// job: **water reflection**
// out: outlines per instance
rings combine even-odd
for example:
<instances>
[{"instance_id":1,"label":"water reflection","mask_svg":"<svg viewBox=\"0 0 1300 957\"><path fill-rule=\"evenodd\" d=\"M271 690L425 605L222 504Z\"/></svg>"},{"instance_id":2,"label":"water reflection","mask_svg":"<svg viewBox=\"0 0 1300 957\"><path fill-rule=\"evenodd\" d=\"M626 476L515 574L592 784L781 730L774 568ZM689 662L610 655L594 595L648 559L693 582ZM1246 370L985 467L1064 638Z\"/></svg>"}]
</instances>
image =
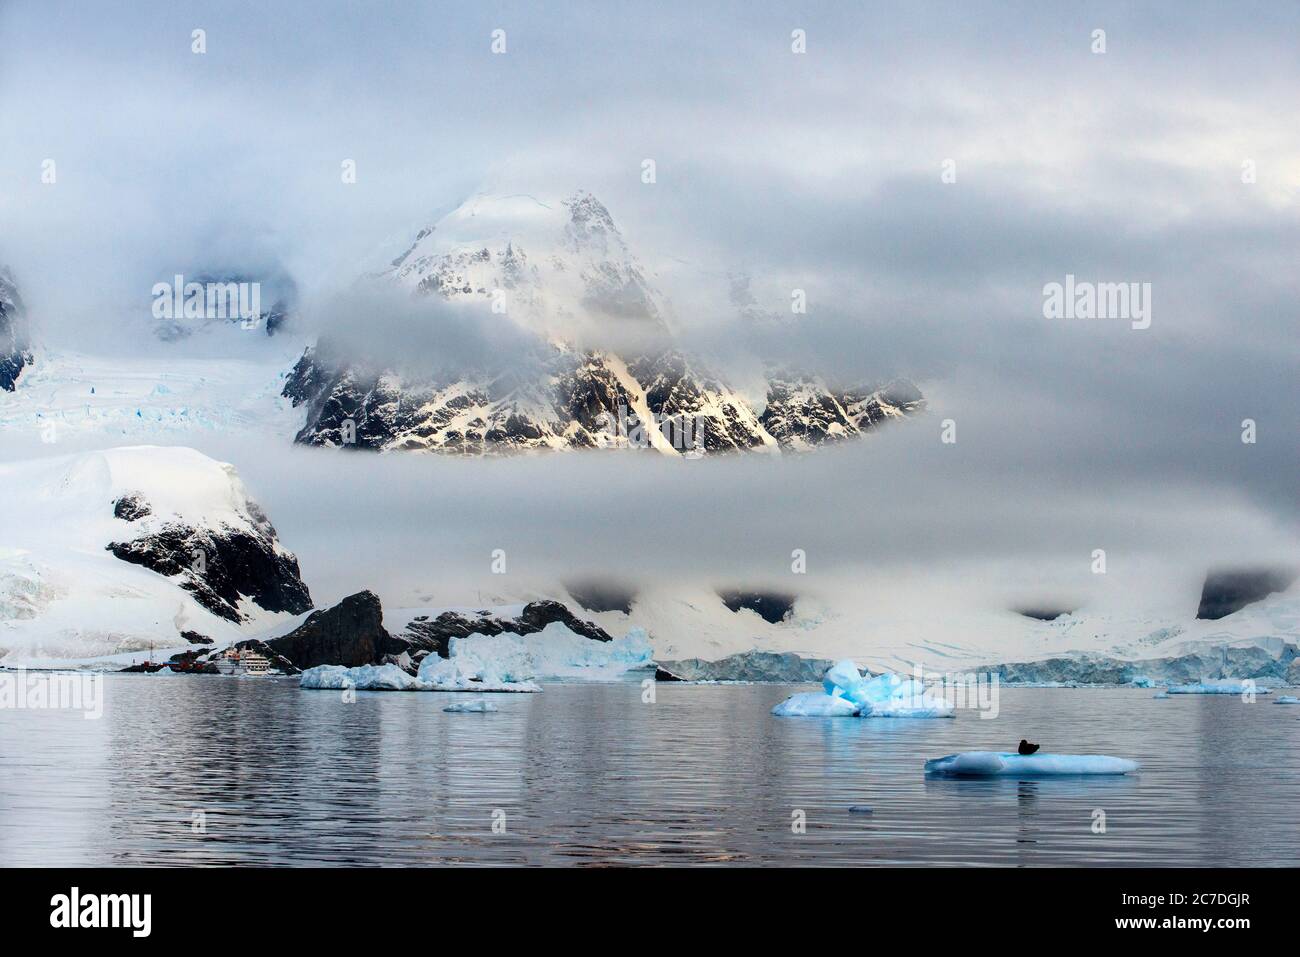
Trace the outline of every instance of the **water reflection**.
<instances>
[{"instance_id":1,"label":"water reflection","mask_svg":"<svg viewBox=\"0 0 1300 957\"><path fill-rule=\"evenodd\" d=\"M0 864L571 864L1088 864L1300 864L1300 834L1282 811L1300 799L1300 765L1289 711L1230 697L1153 701L1148 691L1004 690L998 720L915 721L772 718L767 711L791 689L773 687L660 685L654 705L641 702L639 684L552 685L540 696L500 696L493 715L444 714L451 695L360 693L351 704L332 692L303 692L291 681L115 676L107 680L105 717L98 722L59 712L0 712ZM1142 761L1142 774L1122 777L950 779L924 776L924 759L962 750L1007 748L1026 734L1050 751L1113 753ZM1093 828L1098 810L1105 813L1105 830Z\"/></svg>"}]
</instances>

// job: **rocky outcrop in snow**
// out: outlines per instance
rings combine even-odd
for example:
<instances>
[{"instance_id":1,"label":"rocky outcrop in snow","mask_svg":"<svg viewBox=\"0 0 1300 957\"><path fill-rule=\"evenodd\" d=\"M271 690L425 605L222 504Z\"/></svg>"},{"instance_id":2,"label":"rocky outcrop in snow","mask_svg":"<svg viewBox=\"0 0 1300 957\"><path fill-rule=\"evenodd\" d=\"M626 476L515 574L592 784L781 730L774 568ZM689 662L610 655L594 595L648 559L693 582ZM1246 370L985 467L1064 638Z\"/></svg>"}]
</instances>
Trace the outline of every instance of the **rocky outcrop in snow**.
<instances>
[{"instance_id":1,"label":"rocky outcrop in snow","mask_svg":"<svg viewBox=\"0 0 1300 957\"><path fill-rule=\"evenodd\" d=\"M14 391L19 377L25 368L34 362L25 327L25 310L12 276L7 268L0 267L0 390Z\"/></svg>"},{"instance_id":2,"label":"rocky outcrop in snow","mask_svg":"<svg viewBox=\"0 0 1300 957\"><path fill-rule=\"evenodd\" d=\"M283 657L299 670L322 665L338 665L350 667L388 662L389 658L401 656L408 648L407 643L389 634L383 626L383 614L379 598L371 591L363 591L344 599L329 609L315 611L298 627L284 636L267 640L265 645L273 655Z\"/></svg>"},{"instance_id":3,"label":"rocky outcrop in snow","mask_svg":"<svg viewBox=\"0 0 1300 957\"><path fill-rule=\"evenodd\" d=\"M507 633L519 635L539 633L552 623L562 624L575 634L588 639L605 642L611 641L612 637L603 629L593 623L580 619L561 603L549 599L527 603L517 617L509 618L483 612L472 616L453 611L444 611L436 616L420 615L410 618L399 636L409 644L413 659L418 658L421 652L447 657L451 639L477 634L491 636Z\"/></svg>"},{"instance_id":4,"label":"rocky outcrop in snow","mask_svg":"<svg viewBox=\"0 0 1300 957\"><path fill-rule=\"evenodd\" d=\"M167 521L129 540L111 542L105 547L118 559L145 567L164 576L175 579L208 611L236 623L246 619L239 605L247 599L266 611L299 614L312 608L310 595L300 576L296 557L279 547L274 529L253 502L246 503L251 528L222 525L215 528L197 527L178 521ZM148 504L139 496L119 498L113 513L125 521L137 523L149 517Z\"/></svg>"},{"instance_id":5,"label":"rocky outcrop in snow","mask_svg":"<svg viewBox=\"0 0 1300 957\"><path fill-rule=\"evenodd\" d=\"M273 526L249 495L233 468L187 448L139 446L0 465L0 652L7 662L76 659L182 646L195 634L224 644L274 624L280 615L305 613L312 605L295 557L280 543Z\"/></svg>"}]
</instances>

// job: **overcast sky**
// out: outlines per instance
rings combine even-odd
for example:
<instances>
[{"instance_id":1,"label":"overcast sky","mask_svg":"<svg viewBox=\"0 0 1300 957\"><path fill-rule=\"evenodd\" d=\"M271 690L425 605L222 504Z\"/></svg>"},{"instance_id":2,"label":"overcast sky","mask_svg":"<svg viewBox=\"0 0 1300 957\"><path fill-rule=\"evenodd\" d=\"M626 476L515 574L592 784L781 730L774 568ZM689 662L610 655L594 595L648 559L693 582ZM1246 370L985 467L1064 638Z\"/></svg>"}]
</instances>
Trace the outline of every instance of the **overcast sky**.
<instances>
[{"instance_id":1,"label":"overcast sky","mask_svg":"<svg viewBox=\"0 0 1300 957\"><path fill-rule=\"evenodd\" d=\"M671 296L685 336L722 357L788 355L848 381L906 373L924 385L935 411L910 436L819 465L813 486L866 510L885 488L890 498L925 493L950 506L947 540L1005 550L1046 539L1063 516L1132 531L1134 510L1152 516L1149 545L1184 551L1210 527L1260 545L1295 542L1300 468L1300 6L1284 3L1051 4L679 3L98 3L7 0L0 5L0 257L14 267L45 336L103 350L132 348L122 321L154 281L213 262L283 262L312 301L324 301L475 189L598 194ZM1151 328L1136 330L1124 319L1044 319L1042 286L1065 279L1152 284ZM762 309L788 310L790 288L808 290L809 315L763 327L744 324L724 308L730 276L744 272ZM801 508L788 480L715 472L682 480L682 491L748 484L763 509ZM942 540L919 505L884 538L903 551ZM956 419L964 473L937 443L941 418ZM992 537L1021 503L1025 530ZM1257 444L1240 442L1244 418L1257 421ZM357 183L340 183L343 160L356 160ZM657 183L640 182L644 158L656 160ZM492 30L505 30L507 53L491 53ZM806 30L806 54L791 52L793 29ZM192 30L205 29L207 53L192 53ZM40 182L46 159L55 160L56 184ZM1105 53L1093 53L1095 29L1105 29ZM956 182L942 182L945 160L955 161Z\"/></svg>"}]
</instances>

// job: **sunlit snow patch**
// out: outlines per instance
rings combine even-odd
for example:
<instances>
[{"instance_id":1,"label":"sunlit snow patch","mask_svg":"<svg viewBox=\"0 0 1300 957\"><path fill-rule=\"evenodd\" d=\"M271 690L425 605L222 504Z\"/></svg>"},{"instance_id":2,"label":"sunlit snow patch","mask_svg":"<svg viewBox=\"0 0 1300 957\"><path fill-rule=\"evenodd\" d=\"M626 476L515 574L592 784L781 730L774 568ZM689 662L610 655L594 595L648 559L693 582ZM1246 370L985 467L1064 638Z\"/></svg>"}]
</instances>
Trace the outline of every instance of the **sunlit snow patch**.
<instances>
[{"instance_id":1,"label":"sunlit snow patch","mask_svg":"<svg viewBox=\"0 0 1300 957\"><path fill-rule=\"evenodd\" d=\"M925 773L946 776L1007 776L1116 775L1137 771L1139 766L1135 761L1104 755L1035 754L1031 755L985 751L970 751L930 760L925 763Z\"/></svg>"}]
</instances>

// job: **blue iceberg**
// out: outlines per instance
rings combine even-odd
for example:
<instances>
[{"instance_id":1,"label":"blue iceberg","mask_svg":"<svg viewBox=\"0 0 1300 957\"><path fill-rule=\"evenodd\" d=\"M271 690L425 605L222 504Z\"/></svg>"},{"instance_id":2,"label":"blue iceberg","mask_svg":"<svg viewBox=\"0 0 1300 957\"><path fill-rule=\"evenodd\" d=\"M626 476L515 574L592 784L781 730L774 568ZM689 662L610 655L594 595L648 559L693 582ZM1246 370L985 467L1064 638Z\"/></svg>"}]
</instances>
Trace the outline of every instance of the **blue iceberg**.
<instances>
[{"instance_id":1,"label":"blue iceberg","mask_svg":"<svg viewBox=\"0 0 1300 957\"><path fill-rule=\"evenodd\" d=\"M952 718L956 707L945 698L928 693L922 681L889 673L869 677L863 674L852 660L844 660L835 664L823 677L824 693L813 692L793 695L774 708L772 713L779 716L848 716L892 718Z\"/></svg>"},{"instance_id":2,"label":"blue iceberg","mask_svg":"<svg viewBox=\"0 0 1300 957\"><path fill-rule=\"evenodd\" d=\"M1035 754L1031 755L985 751L970 751L930 760L925 763L925 773L946 776L1017 776L1116 775L1138 771L1139 765L1135 761L1104 755Z\"/></svg>"},{"instance_id":3,"label":"blue iceberg","mask_svg":"<svg viewBox=\"0 0 1300 957\"><path fill-rule=\"evenodd\" d=\"M1293 705L1300 704L1300 697L1288 695L1283 695L1275 700L1274 704L1285 705Z\"/></svg>"}]
</instances>

